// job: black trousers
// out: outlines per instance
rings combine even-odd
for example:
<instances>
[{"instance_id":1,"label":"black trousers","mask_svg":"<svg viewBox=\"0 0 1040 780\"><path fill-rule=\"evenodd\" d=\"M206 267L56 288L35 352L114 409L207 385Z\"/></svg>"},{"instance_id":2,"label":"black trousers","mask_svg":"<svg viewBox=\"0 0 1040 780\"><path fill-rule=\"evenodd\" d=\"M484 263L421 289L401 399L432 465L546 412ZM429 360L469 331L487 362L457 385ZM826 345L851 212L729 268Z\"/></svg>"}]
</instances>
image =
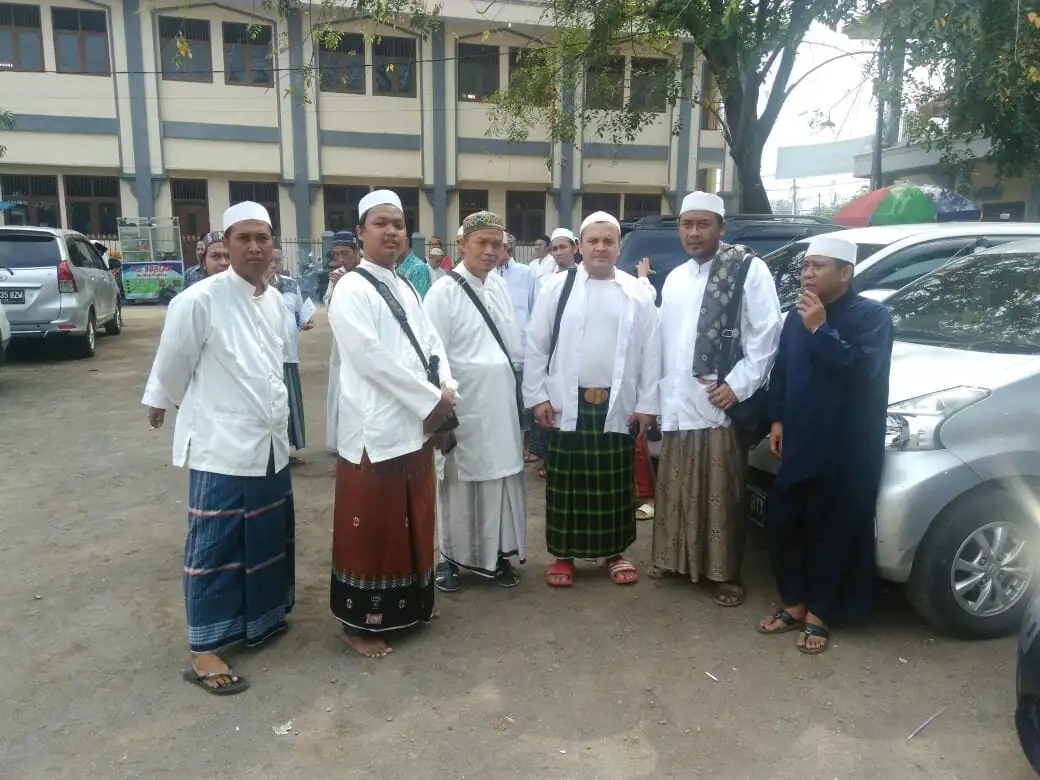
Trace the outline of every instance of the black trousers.
<instances>
[{"instance_id":1,"label":"black trousers","mask_svg":"<svg viewBox=\"0 0 1040 780\"><path fill-rule=\"evenodd\" d=\"M859 619L868 617L873 586L875 541L874 522L876 495L874 500L856 501L854 497L861 492L836 480L811 480L783 488L775 488L770 492L765 523L769 539L771 563L783 604L789 607L805 603L813 614L825 621L836 618Z\"/></svg>"}]
</instances>

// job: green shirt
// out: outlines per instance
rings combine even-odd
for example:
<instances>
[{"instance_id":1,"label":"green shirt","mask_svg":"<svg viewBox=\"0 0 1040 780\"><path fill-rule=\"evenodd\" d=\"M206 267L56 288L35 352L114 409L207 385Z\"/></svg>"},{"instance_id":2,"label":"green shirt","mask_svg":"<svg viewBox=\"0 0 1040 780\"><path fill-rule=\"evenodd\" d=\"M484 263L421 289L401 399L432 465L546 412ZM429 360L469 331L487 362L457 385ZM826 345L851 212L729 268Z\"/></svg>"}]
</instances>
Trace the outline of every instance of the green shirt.
<instances>
[{"instance_id":1,"label":"green shirt","mask_svg":"<svg viewBox=\"0 0 1040 780\"><path fill-rule=\"evenodd\" d=\"M432 285L429 265L411 251L406 258L396 267L397 274L411 283L419 294L420 298L424 298Z\"/></svg>"}]
</instances>

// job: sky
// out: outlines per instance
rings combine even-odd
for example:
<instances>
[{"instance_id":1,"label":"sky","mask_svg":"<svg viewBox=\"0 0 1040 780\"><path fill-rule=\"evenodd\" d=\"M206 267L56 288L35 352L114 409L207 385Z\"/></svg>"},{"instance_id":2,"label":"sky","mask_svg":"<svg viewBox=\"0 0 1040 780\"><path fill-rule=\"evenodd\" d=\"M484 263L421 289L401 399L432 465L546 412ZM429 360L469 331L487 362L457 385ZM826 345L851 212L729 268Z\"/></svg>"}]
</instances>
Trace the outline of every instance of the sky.
<instances>
[{"instance_id":1,"label":"sky","mask_svg":"<svg viewBox=\"0 0 1040 780\"><path fill-rule=\"evenodd\" d=\"M864 70L870 61L869 54L845 57L824 66L807 77L794 90L785 103L764 149L762 168L764 184L771 200L791 197L792 180L778 180L774 177L778 147L830 142L874 134L875 115L871 83ZM790 82L792 84L815 67L845 52L871 52L873 45L868 41L854 41L821 25L813 25L800 48ZM811 205L819 198L829 202L832 191L840 196L854 193L868 182L851 176L851 161L848 175L799 179L797 183L800 203ZM833 127L814 129L811 125L814 109L828 116Z\"/></svg>"}]
</instances>

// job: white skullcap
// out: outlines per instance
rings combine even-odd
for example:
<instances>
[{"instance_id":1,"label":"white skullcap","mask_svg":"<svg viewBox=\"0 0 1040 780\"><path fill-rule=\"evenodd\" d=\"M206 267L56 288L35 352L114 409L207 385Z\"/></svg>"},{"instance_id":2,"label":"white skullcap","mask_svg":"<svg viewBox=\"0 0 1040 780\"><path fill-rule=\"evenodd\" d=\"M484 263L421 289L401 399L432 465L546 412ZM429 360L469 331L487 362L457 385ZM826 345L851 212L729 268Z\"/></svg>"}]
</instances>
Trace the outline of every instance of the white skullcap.
<instances>
[{"instance_id":1,"label":"white skullcap","mask_svg":"<svg viewBox=\"0 0 1040 780\"><path fill-rule=\"evenodd\" d=\"M385 189L371 191L361 199L358 205L359 218L359 222L363 220L367 211L376 206L383 205L390 205L395 207L403 213L403 208L402 203L399 197L395 192Z\"/></svg>"},{"instance_id":2,"label":"white skullcap","mask_svg":"<svg viewBox=\"0 0 1040 780\"><path fill-rule=\"evenodd\" d=\"M239 222L255 220L266 223L269 227L273 227L268 210L260 204L252 201L244 201L231 206L223 213L222 222L224 232L229 231L233 225Z\"/></svg>"},{"instance_id":3,"label":"white skullcap","mask_svg":"<svg viewBox=\"0 0 1040 780\"><path fill-rule=\"evenodd\" d=\"M855 266L857 258L857 245L851 241L832 234L824 234L812 238L808 245L806 256L820 256L829 258Z\"/></svg>"},{"instance_id":4,"label":"white skullcap","mask_svg":"<svg viewBox=\"0 0 1040 780\"><path fill-rule=\"evenodd\" d=\"M692 211L704 211L716 214L724 219L725 215L724 202L718 195L701 191L695 191L686 195L681 203L680 214Z\"/></svg>"},{"instance_id":5,"label":"white skullcap","mask_svg":"<svg viewBox=\"0 0 1040 780\"><path fill-rule=\"evenodd\" d=\"M577 241L577 238L571 230L562 227L554 230L550 238L550 243L560 238L565 238L573 243Z\"/></svg>"},{"instance_id":6,"label":"white skullcap","mask_svg":"<svg viewBox=\"0 0 1040 780\"><path fill-rule=\"evenodd\" d=\"M607 223L616 227L620 235L620 223L614 216L604 211L598 211L591 214L582 221L579 231L579 237L589 225L596 223Z\"/></svg>"},{"instance_id":7,"label":"white skullcap","mask_svg":"<svg viewBox=\"0 0 1040 780\"><path fill-rule=\"evenodd\" d=\"M464 230L463 226L460 225L459 230L458 228L457 236L458 238L462 238L464 234Z\"/></svg>"}]
</instances>

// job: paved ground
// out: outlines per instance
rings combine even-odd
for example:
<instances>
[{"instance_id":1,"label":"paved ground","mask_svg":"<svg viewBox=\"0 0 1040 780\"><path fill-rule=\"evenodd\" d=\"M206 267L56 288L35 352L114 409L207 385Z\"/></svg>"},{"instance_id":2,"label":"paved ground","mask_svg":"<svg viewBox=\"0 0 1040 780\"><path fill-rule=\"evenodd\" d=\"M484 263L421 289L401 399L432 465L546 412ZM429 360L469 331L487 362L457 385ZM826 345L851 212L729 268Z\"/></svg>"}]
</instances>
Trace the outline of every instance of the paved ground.
<instances>
[{"instance_id":1,"label":"paved ground","mask_svg":"<svg viewBox=\"0 0 1040 780\"><path fill-rule=\"evenodd\" d=\"M139 400L162 320L161 309L127 309L124 335L100 339L97 358L83 362L25 355L0 371L0 638L0 777L5 778L476 778L806 778L981 778L1001 780L1029 777L1013 734L1014 641L967 644L934 635L895 594L887 595L871 630L842 631L830 653L815 659L799 657L790 638L759 638L752 627L773 605L760 539L753 541L746 571L752 594L742 610L716 609L706 592L677 581L618 589L599 572L582 570L571 591L551 591L543 585L541 484L531 479L529 523L531 553L520 588L509 592L478 584L439 602L440 617L386 660L364 660L345 651L327 607L333 462L321 453L329 332L324 322L301 339L309 434L318 451L294 475L298 520L298 601L290 633L262 649L232 658L255 685L246 695L225 700L206 696L179 679L186 657L179 575L185 522L186 473L169 465L171 431L149 432ZM649 557L649 528L643 526L633 556L642 563ZM941 707L946 710L911 742L907 735ZM294 733L277 737L271 728L291 720Z\"/></svg>"}]
</instances>

